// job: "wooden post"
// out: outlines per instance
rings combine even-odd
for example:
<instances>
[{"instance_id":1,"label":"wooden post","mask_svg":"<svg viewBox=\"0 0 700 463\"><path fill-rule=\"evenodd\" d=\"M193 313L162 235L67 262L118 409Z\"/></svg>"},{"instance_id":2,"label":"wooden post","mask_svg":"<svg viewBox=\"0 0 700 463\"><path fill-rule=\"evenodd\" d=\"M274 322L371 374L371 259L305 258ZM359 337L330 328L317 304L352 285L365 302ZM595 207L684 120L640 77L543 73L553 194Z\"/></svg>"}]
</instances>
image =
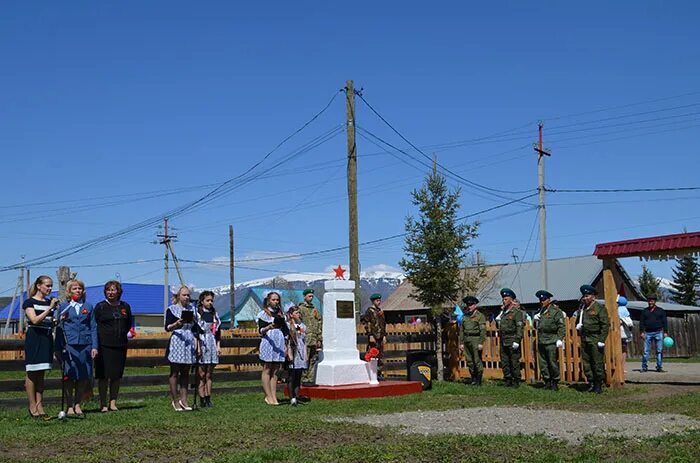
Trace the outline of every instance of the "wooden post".
<instances>
[{"instance_id":1,"label":"wooden post","mask_svg":"<svg viewBox=\"0 0 700 463\"><path fill-rule=\"evenodd\" d=\"M615 264L614 258L605 258L603 261L603 282L605 302L610 326L605 346L606 383L612 387L622 387L625 381L621 345L620 321L618 316L617 301L617 290L613 275L613 271Z\"/></svg>"},{"instance_id":2,"label":"wooden post","mask_svg":"<svg viewBox=\"0 0 700 463\"><path fill-rule=\"evenodd\" d=\"M233 229L232 225L229 225L229 240L230 280L230 301L229 305L231 324L232 329L235 325L235 295L234 272L234 238Z\"/></svg>"},{"instance_id":3,"label":"wooden post","mask_svg":"<svg viewBox=\"0 0 700 463\"><path fill-rule=\"evenodd\" d=\"M448 357L448 367L450 374L451 381L457 381L461 378L460 365L461 358L460 354L459 331L459 327L456 321L453 321L448 324L447 329L448 343L447 341Z\"/></svg>"},{"instance_id":4,"label":"wooden post","mask_svg":"<svg viewBox=\"0 0 700 463\"><path fill-rule=\"evenodd\" d=\"M350 280L355 281L355 312L356 322L358 322L361 313L360 298L361 291L360 282L360 274L358 224L357 195L357 153L355 135L355 105L353 81L348 79L345 86L346 96L347 140L347 181L349 213L349 254Z\"/></svg>"}]
</instances>

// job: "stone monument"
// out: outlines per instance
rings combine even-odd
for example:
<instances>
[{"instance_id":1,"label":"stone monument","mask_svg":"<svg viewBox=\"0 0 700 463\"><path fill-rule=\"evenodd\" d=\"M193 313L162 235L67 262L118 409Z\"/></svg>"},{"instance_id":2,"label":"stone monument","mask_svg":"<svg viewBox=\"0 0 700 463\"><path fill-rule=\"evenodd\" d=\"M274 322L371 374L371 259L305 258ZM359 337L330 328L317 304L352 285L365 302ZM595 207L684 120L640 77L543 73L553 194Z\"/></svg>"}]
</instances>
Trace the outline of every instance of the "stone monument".
<instances>
[{"instance_id":1,"label":"stone monument","mask_svg":"<svg viewBox=\"0 0 700 463\"><path fill-rule=\"evenodd\" d=\"M357 339L355 319L354 294L355 282L350 280L330 280L325 282L325 293L323 299L323 358L317 366L316 381L317 386L335 386L357 384L369 384L370 380L366 362L362 361L357 346Z\"/></svg>"}]
</instances>

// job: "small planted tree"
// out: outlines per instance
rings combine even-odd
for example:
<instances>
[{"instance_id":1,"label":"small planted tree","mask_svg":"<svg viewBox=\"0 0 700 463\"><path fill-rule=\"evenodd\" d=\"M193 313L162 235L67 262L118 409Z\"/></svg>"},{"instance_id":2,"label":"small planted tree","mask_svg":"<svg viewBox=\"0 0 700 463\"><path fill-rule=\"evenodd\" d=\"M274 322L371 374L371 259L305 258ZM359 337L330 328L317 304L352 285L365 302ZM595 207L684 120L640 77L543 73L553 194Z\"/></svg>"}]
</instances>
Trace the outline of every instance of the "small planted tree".
<instances>
[{"instance_id":1,"label":"small planted tree","mask_svg":"<svg viewBox=\"0 0 700 463\"><path fill-rule=\"evenodd\" d=\"M642 295L646 298L648 295L658 294L659 290L660 283L660 279L656 278L654 274L644 264L642 267L642 274L638 277L638 281Z\"/></svg>"},{"instance_id":2,"label":"small planted tree","mask_svg":"<svg viewBox=\"0 0 700 463\"><path fill-rule=\"evenodd\" d=\"M438 365L437 380L443 380L442 337L442 318L447 307L453 304L464 291L466 280L461 274L460 270L465 261L471 240L477 236L478 223L459 223L457 213L460 207L459 202L460 190L449 191L445 177L439 174L433 166L433 172L429 174L421 188L412 192L412 204L418 207L418 217L407 216L405 227L407 233L404 246L405 257L400 260L399 264L415 288L414 298L431 309L436 319L436 350Z\"/></svg>"}]
</instances>

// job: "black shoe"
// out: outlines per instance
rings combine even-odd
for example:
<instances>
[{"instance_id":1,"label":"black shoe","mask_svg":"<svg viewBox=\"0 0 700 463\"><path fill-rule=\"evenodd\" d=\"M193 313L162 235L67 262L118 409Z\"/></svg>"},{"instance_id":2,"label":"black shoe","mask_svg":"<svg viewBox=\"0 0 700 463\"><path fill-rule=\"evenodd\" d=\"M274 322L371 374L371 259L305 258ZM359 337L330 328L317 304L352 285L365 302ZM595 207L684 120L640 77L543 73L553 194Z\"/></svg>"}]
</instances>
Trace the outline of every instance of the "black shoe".
<instances>
[{"instance_id":1,"label":"black shoe","mask_svg":"<svg viewBox=\"0 0 700 463\"><path fill-rule=\"evenodd\" d=\"M483 373L478 373L477 376L476 386L481 386L482 384Z\"/></svg>"},{"instance_id":2,"label":"black shoe","mask_svg":"<svg viewBox=\"0 0 700 463\"><path fill-rule=\"evenodd\" d=\"M647 368L643 368L642 367L641 372L646 372L649 370Z\"/></svg>"},{"instance_id":3,"label":"black shoe","mask_svg":"<svg viewBox=\"0 0 700 463\"><path fill-rule=\"evenodd\" d=\"M558 381L552 381L551 384L551 390L554 391L558 391Z\"/></svg>"},{"instance_id":4,"label":"black shoe","mask_svg":"<svg viewBox=\"0 0 700 463\"><path fill-rule=\"evenodd\" d=\"M200 408L205 408L207 406L206 397L200 397L200 402L199 404Z\"/></svg>"},{"instance_id":5,"label":"black shoe","mask_svg":"<svg viewBox=\"0 0 700 463\"><path fill-rule=\"evenodd\" d=\"M210 396L206 396L205 399L205 406L209 408L213 407Z\"/></svg>"},{"instance_id":6,"label":"black shoe","mask_svg":"<svg viewBox=\"0 0 700 463\"><path fill-rule=\"evenodd\" d=\"M664 368L658 367L656 368L656 372L661 373L666 371L662 369Z\"/></svg>"},{"instance_id":7,"label":"black shoe","mask_svg":"<svg viewBox=\"0 0 700 463\"><path fill-rule=\"evenodd\" d=\"M551 388L551 380L546 380L545 379L543 388L548 390L549 389Z\"/></svg>"},{"instance_id":8,"label":"black shoe","mask_svg":"<svg viewBox=\"0 0 700 463\"><path fill-rule=\"evenodd\" d=\"M594 388L593 392L597 394L601 394L603 392L602 388L602 384L600 383L596 383L594 387Z\"/></svg>"},{"instance_id":9,"label":"black shoe","mask_svg":"<svg viewBox=\"0 0 700 463\"><path fill-rule=\"evenodd\" d=\"M519 388L520 381L516 379L517 380L513 380L512 387L515 388Z\"/></svg>"},{"instance_id":10,"label":"black shoe","mask_svg":"<svg viewBox=\"0 0 700 463\"><path fill-rule=\"evenodd\" d=\"M512 381L509 379L505 379L503 385L505 387L512 387Z\"/></svg>"}]
</instances>

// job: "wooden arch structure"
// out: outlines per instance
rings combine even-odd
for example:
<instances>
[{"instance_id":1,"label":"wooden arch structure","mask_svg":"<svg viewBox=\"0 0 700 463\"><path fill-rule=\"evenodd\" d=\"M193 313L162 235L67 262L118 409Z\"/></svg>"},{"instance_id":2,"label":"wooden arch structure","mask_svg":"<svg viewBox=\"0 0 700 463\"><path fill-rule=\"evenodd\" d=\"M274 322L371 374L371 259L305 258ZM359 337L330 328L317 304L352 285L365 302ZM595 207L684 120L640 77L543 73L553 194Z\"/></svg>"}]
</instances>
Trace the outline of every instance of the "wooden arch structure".
<instances>
[{"instance_id":1,"label":"wooden arch structure","mask_svg":"<svg viewBox=\"0 0 700 463\"><path fill-rule=\"evenodd\" d=\"M621 387L625 381L621 348L620 322L617 311L610 308L617 308L617 290L613 275L613 269L615 265L615 259L626 257L638 257L642 260L668 260L690 255L700 255L700 232L693 232L597 244L593 254L603 261L603 281L605 305L608 309L610 328L605 350L606 377L608 385L612 387Z\"/></svg>"}]
</instances>

